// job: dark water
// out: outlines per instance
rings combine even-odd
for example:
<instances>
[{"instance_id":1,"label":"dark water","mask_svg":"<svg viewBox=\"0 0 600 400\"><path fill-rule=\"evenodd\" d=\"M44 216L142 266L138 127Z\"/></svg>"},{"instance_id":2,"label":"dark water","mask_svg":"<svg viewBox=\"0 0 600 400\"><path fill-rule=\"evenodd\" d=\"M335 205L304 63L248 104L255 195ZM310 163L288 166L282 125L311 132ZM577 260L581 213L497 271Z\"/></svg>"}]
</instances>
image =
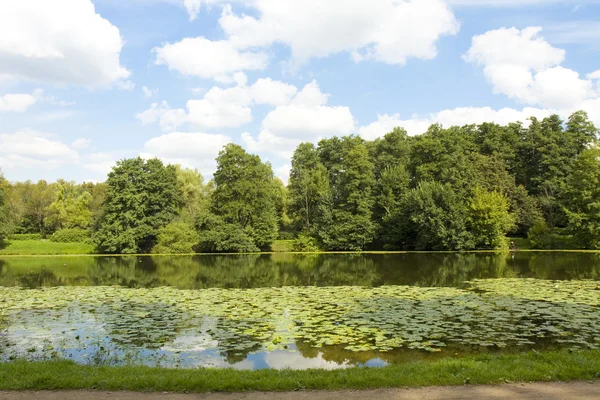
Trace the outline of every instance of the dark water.
<instances>
[{"instance_id":1,"label":"dark water","mask_svg":"<svg viewBox=\"0 0 600 400\"><path fill-rule=\"evenodd\" d=\"M482 352L581 346L600 347L600 285L600 254L579 252L519 252L513 253L355 254L132 257L0 257L0 360L64 358L87 364L139 364L180 368L199 367L230 367L244 369L277 368L341 368L358 365L374 367L394 363ZM478 279L495 279L501 289L486 293L469 286ZM404 344L382 351L383 342L399 337ZM508 292L523 281L523 287L513 294Z\"/></svg>"},{"instance_id":2,"label":"dark water","mask_svg":"<svg viewBox=\"0 0 600 400\"><path fill-rule=\"evenodd\" d=\"M136 257L28 257L0 258L0 286L19 286L29 288L60 286L105 286L116 285L134 288L146 288L168 286L184 289L281 287L286 286L356 286L409 285L427 287L461 287L465 281L481 278L532 278L550 280L600 279L600 254L577 252L519 252L515 253L450 253L368 254L364 255L342 254L302 255L285 254L255 255Z\"/></svg>"}]
</instances>

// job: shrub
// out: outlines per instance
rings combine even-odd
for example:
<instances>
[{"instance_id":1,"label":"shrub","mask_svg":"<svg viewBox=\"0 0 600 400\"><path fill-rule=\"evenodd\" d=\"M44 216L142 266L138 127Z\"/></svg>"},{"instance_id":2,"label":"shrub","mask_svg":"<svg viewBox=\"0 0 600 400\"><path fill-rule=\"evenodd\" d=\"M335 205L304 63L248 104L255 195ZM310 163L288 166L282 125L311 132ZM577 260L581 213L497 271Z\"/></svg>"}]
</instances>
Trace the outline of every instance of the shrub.
<instances>
[{"instance_id":1,"label":"shrub","mask_svg":"<svg viewBox=\"0 0 600 400\"><path fill-rule=\"evenodd\" d=\"M9 241L10 240L20 241L29 240L41 240L43 235L39 234L12 234L8 236Z\"/></svg>"},{"instance_id":2,"label":"shrub","mask_svg":"<svg viewBox=\"0 0 600 400\"><path fill-rule=\"evenodd\" d=\"M173 222L160 229L159 228L157 242L151 253L158 254L186 254L193 253L198 245L200 239L198 233L190 226L184 222Z\"/></svg>"},{"instance_id":3,"label":"shrub","mask_svg":"<svg viewBox=\"0 0 600 400\"><path fill-rule=\"evenodd\" d=\"M317 252L321 251L318 240L311 236L304 234L300 234L294 242L293 246L293 250L297 252Z\"/></svg>"},{"instance_id":4,"label":"shrub","mask_svg":"<svg viewBox=\"0 0 600 400\"><path fill-rule=\"evenodd\" d=\"M90 231L78 228L72 228L70 229L62 229L57 231L52 235L50 239L52 242L71 243L86 243L90 242Z\"/></svg>"},{"instance_id":5,"label":"shrub","mask_svg":"<svg viewBox=\"0 0 600 400\"><path fill-rule=\"evenodd\" d=\"M247 228L246 230L237 224L225 222L220 216L208 213L204 215L199 216L197 224L200 237L200 249L202 252L215 253L246 253L259 252L260 250L256 245L252 237L252 230Z\"/></svg>"},{"instance_id":6,"label":"shrub","mask_svg":"<svg viewBox=\"0 0 600 400\"><path fill-rule=\"evenodd\" d=\"M280 231L278 235L278 240L294 240L298 237L297 236L294 232L288 231Z\"/></svg>"},{"instance_id":7,"label":"shrub","mask_svg":"<svg viewBox=\"0 0 600 400\"><path fill-rule=\"evenodd\" d=\"M574 247L573 244L572 238L566 235L562 234L562 230L556 229L551 229L544 220L539 220L528 232L528 239L529 237L532 249L569 249Z\"/></svg>"}]
</instances>

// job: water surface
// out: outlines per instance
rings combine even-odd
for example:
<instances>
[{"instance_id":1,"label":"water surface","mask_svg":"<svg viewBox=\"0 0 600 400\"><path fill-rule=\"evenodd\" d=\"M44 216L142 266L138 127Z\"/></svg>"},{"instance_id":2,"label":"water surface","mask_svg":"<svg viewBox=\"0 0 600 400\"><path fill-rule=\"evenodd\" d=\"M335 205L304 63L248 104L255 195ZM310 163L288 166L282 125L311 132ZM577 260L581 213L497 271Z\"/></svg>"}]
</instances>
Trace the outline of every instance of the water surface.
<instances>
[{"instance_id":1,"label":"water surface","mask_svg":"<svg viewBox=\"0 0 600 400\"><path fill-rule=\"evenodd\" d=\"M172 367L295 368L341 368L357 365L376 366L412 360L462 356L473 353L555 348L594 348L600 345L600 254L561 252L520 252L516 253L357 254L140 257L8 257L0 260L0 360L65 358L88 364L140 364Z\"/></svg>"}]
</instances>

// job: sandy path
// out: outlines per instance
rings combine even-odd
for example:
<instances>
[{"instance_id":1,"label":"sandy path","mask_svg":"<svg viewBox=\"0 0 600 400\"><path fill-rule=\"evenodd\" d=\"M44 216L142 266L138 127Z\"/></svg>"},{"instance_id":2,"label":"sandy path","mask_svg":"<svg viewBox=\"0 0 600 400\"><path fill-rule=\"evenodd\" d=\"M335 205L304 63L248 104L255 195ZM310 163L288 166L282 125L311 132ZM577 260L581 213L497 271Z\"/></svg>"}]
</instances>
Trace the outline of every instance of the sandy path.
<instances>
[{"instance_id":1,"label":"sandy path","mask_svg":"<svg viewBox=\"0 0 600 400\"><path fill-rule=\"evenodd\" d=\"M596 400L600 399L600 381L590 382L554 383L510 384L490 386L429 387L414 389L393 389L358 391L327 391L279 392L219 393L187 394L157 393L110 392L102 391L72 391L12 392L0 392L0 399L5 400L134 400L271 400L279 399L286 400L337 400L374 399L440 400L475 399L527 399L536 400L543 399Z\"/></svg>"}]
</instances>

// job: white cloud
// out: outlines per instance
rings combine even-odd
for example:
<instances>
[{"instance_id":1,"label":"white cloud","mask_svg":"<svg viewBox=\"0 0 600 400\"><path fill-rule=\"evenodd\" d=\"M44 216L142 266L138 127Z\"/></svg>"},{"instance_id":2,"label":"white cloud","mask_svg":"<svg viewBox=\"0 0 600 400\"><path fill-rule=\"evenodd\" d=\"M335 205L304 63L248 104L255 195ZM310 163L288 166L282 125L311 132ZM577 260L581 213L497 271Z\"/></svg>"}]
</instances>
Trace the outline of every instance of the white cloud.
<instances>
[{"instance_id":1,"label":"white cloud","mask_svg":"<svg viewBox=\"0 0 600 400\"><path fill-rule=\"evenodd\" d=\"M79 157L77 151L65 144L57 140L52 139L49 135L27 129L12 133L0 133L0 165L7 169L28 168L56 168L63 164L73 163L77 161Z\"/></svg>"},{"instance_id":2,"label":"white cloud","mask_svg":"<svg viewBox=\"0 0 600 400\"><path fill-rule=\"evenodd\" d=\"M546 108L569 108L598 95L590 80L581 79L577 72L558 65L565 59L565 50L555 48L538 35L542 28L537 27L530 27L522 30L514 28L503 28L487 32L473 37L471 49L462 57L468 62L483 66L484 73L487 79L492 85L495 93L504 94L523 103L533 105L539 105Z\"/></svg>"},{"instance_id":3,"label":"white cloud","mask_svg":"<svg viewBox=\"0 0 600 400\"><path fill-rule=\"evenodd\" d=\"M120 80L115 83L117 88L120 90L128 91L132 91L135 87L135 83L130 80Z\"/></svg>"},{"instance_id":4,"label":"white cloud","mask_svg":"<svg viewBox=\"0 0 600 400\"><path fill-rule=\"evenodd\" d=\"M232 74L239 71L262 70L267 66L269 59L264 51L277 42L291 48L292 65L298 66L314 57L324 57L343 52L350 54L354 61L373 60L391 64L405 64L408 58L431 59L437 55L436 42L443 36L457 34L460 25L451 10L443 0L373 0L366 6L364 0L304 0L246 0L238 2L255 10L257 17L235 13L230 3L224 5L219 24L225 35L225 40L212 41L203 37L186 38L179 42L156 48L156 64L163 64L183 74L215 79L219 82L232 82ZM202 7L225 2L221 0L183 0L191 20L196 18Z\"/></svg>"},{"instance_id":5,"label":"white cloud","mask_svg":"<svg viewBox=\"0 0 600 400\"><path fill-rule=\"evenodd\" d=\"M366 7L363 0L308 0L300 2L293 0L256 0L245 3L257 9L259 18L235 14L230 5L225 6L220 21L221 27L236 48L265 47L277 42L291 47L293 59L297 62L302 63L313 57L326 57L332 54L344 52L352 52L356 61L371 59L392 64L404 64L409 57L428 59L435 57L437 52L435 44L441 36L457 34L459 24L452 12L442 0L372 0Z\"/></svg>"},{"instance_id":6,"label":"white cloud","mask_svg":"<svg viewBox=\"0 0 600 400\"><path fill-rule=\"evenodd\" d=\"M165 100L161 103L152 103L149 109L137 114L136 118L144 125L158 122L162 129L166 131L175 129L186 122L187 118L185 110L181 109L172 109Z\"/></svg>"},{"instance_id":7,"label":"white cloud","mask_svg":"<svg viewBox=\"0 0 600 400\"><path fill-rule=\"evenodd\" d=\"M31 106L36 103L37 99L35 96L28 94L6 94L0 97L0 112L23 112Z\"/></svg>"},{"instance_id":8,"label":"white cloud","mask_svg":"<svg viewBox=\"0 0 600 400\"><path fill-rule=\"evenodd\" d=\"M49 1L27 0L4 1L0 7L0 74L18 79L28 79L55 83L78 84L88 86L106 86L129 77L130 72L120 64L119 57L123 43L118 28L95 12L94 4L89 0L57 0Z\"/></svg>"},{"instance_id":9,"label":"white cloud","mask_svg":"<svg viewBox=\"0 0 600 400\"><path fill-rule=\"evenodd\" d=\"M586 75L587 79L594 80L600 80L600 70L597 70L593 72Z\"/></svg>"},{"instance_id":10,"label":"white cloud","mask_svg":"<svg viewBox=\"0 0 600 400\"><path fill-rule=\"evenodd\" d=\"M74 149L84 149L89 148L92 142L92 140L88 138L77 138L70 146Z\"/></svg>"},{"instance_id":11,"label":"white cloud","mask_svg":"<svg viewBox=\"0 0 600 400\"><path fill-rule=\"evenodd\" d=\"M222 148L232 140L229 137L217 134L172 132L161 136L155 137L147 141L144 145L144 149L141 155L145 158L153 157L157 157L168 163L177 164L190 168L197 168L203 175L207 176L212 174L216 168L216 163L215 159Z\"/></svg>"},{"instance_id":12,"label":"white cloud","mask_svg":"<svg viewBox=\"0 0 600 400\"><path fill-rule=\"evenodd\" d=\"M338 135L347 135L353 133L355 126L355 121L348 107L338 106L326 106L327 95L322 93L317 83L314 81L306 85L292 100L289 104L281 105L268 113L262 123L261 131L255 139L248 133L242 134L242 139L249 150L257 152L268 152L282 158L289 158L299 143L307 141L315 142L322 138Z\"/></svg>"},{"instance_id":13,"label":"white cloud","mask_svg":"<svg viewBox=\"0 0 600 400\"><path fill-rule=\"evenodd\" d=\"M156 65L167 65L169 69L175 70L184 75L188 75L214 79L220 82L233 82L232 74L236 72L250 70L263 70L268 64L268 56L264 52L242 51L234 47L227 41L212 41L202 37L186 38L174 44L166 44L153 50L156 55Z\"/></svg>"},{"instance_id":14,"label":"white cloud","mask_svg":"<svg viewBox=\"0 0 600 400\"><path fill-rule=\"evenodd\" d=\"M143 93L145 98L148 99L154 97L158 94L158 89L151 89L145 86L142 87L142 91Z\"/></svg>"},{"instance_id":15,"label":"white cloud","mask_svg":"<svg viewBox=\"0 0 600 400\"><path fill-rule=\"evenodd\" d=\"M188 13L190 21L195 20L200 12L203 6L206 7L210 7L211 5L219 3L225 0L183 0L184 5Z\"/></svg>"},{"instance_id":16,"label":"white cloud","mask_svg":"<svg viewBox=\"0 0 600 400\"><path fill-rule=\"evenodd\" d=\"M581 5L583 3L597 3L599 0L448 0L449 4L457 6L478 7L514 7L537 6L545 6L555 4L566 4L564 3L572 4L577 3L577 5Z\"/></svg>"},{"instance_id":17,"label":"white cloud","mask_svg":"<svg viewBox=\"0 0 600 400\"><path fill-rule=\"evenodd\" d=\"M233 128L241 126L253 120L251 106L257 104L266 104L275 106L288 104L297 92L297 87L280 81L274 81L270 79L260 79L250 86L246 86L247 80L245 74L238 73L234 76L239 85L225 89L218 87L213 87L206 93L202 99L191 99L186 103L187 111L180 109L171 109L166 102L152 104L151 108L135 116L144 124L159 122L164 131L170 131L187 122L198 128ZM305 93L305 97L310 95Z\"/></svg>"}]
</instances>

